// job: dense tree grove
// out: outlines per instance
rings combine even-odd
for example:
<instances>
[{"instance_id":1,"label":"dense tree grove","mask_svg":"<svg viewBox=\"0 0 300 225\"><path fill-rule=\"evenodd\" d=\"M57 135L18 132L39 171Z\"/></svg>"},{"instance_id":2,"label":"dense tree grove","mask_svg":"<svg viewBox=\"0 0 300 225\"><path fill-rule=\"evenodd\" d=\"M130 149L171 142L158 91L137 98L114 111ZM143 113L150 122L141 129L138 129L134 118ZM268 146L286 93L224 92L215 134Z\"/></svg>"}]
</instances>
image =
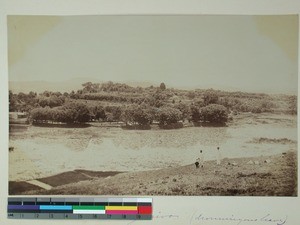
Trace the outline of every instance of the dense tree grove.
<instances>
[{"instance_id":1,"label":"dense tree grove","mask_svg":"<svg viewBox=\"0 0 300 225\"><path fill-rule=\"evenodd\" d=\"M30 111L30 116L33 121L34 122L38 122L40 123L48 121L56 122L69 123L83 123L88 122L92 119L92 115L86 105L82 103L69 103L65 105L57 107L50 108L49 106L36 108Z\"/></svg>"},{"instance_id":2,"label":"dense tree grove","mask_svg":"<svg viewBox=\"0 0 300 225\"><path fill-rule=\"evenodd\" d=\"M39 94L33 92L16 94L9 90L9 109L11 112L15 111L28 112L33 122L47 123L51 122L72 123L83 123L92 121L107 122L118 122L122 121L129 125L149 125L156 122L163 126L187 121L211 123L219 123L223 124L227 122L228 113L233 112L250 112L254 113L275 112L297 114L297 96L280 95L272 96L264 94L260 94L239 92L228 92L215 90L211 89L207 90L183 90L167 88L163 82L157 87L150 86L145 88L139 87L132 87L126 84L109 82L103 83L97 83L87 82L82 85L82 89L68 93L45 91Z\"/></svg>"},{"instance_id":3,"label":"dense tree grove","mask_svg":"<svg viewBox=\"0 0 300 225\"><path fill-rule=\"evenodd\" d=\"M61 96L52 95L48 97L43 96L38 98L38 102L37 103L42 107L44 107L48 106L52 108L53 107L59 106L63 105L65 101L65 97L61 95Z\"/></svg>"},{"instance_id":4,"label":"dense tree grove","mask_svg":"<svg viewBox=\"0 0 300 225\"><path fill-rule=\"evenodd\" d=\"M29 92L28 94L21 92L17 94L13 94L13 92L11 91L9 91L9 111L28 111L32 109L37 106L38 99L36 98L37 96L37 94L33 92Z\"/></svg>"}]
</instances>

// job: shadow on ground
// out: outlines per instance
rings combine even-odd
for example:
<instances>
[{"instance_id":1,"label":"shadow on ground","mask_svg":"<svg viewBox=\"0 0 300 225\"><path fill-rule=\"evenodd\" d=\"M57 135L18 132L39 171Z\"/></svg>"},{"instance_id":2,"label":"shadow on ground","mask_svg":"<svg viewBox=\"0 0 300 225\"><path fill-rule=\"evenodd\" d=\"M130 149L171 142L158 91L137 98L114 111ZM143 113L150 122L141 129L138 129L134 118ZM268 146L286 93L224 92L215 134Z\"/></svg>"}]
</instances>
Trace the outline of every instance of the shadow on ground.
<instances>
[{"instance_id":1,"label":"shadow on ground","mask_svg":"<svg viewBox=\"0 0 300 225\"><path fill-rule=\"evenodd\" d=\"M81 170L73 170L75 171L71 171L62 173L56 175L38 179L36 180L38 181L51 186L52 187L56 187L68 184L86 180L92 180L98 178L104 178L113 176L122 172L110 171L101 172L97 171ZM9 195L19 195L24 193L25 192L37 190L41 190L44 188L31 184L30 184L25 181L9 181Z\"/></svg>"}]
</instances>

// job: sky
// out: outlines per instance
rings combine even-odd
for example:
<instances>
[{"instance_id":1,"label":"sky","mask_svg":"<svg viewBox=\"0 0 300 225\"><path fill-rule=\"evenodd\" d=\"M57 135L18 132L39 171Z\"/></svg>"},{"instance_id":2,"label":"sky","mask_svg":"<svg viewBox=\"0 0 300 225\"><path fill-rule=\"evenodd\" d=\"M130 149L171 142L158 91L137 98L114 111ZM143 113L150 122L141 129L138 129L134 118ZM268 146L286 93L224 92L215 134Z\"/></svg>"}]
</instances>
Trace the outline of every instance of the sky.
<instances>
[{"instance_id":1,"label":"sky","mask_svg":"<svg viewBox=\"0 0 300 225\"><path fill-rule=\"evenodd\" d=\"M294 15L281 16L195 16L188 16L8 16L8 36L9 80L27 82L36 81L59 82L67 82L73 79L124 82L148 82L156 84L163 82L169 87L186 88L190 89L199 88L211 88L225 90L237 90L251 92L297 94L298 54L298 17Z\"/></svg>"}]
</instances>

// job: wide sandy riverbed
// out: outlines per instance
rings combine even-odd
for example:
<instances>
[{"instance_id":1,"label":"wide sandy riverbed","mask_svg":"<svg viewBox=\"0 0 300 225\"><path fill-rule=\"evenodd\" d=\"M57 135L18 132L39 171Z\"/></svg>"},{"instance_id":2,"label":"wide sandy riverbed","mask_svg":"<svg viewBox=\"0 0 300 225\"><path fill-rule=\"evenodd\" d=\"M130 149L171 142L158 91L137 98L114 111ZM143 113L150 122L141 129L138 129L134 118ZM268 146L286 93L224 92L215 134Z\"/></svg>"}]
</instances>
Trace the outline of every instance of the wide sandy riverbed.
<instances>
[{"instance_id":1,"label":"wide sandy riverbed","mask_svg":"<svg viewBox=\"0 0 300 225\"><path fill-rule=\"evenodd\" d=\"M237 158L273 155L291 150L296 151L297 147L297 125L296 116L264 114L257 115L249 114L238 115L227 127L188 127L176 130L124 130L120 128L92 126L85 128L56 128L13 125L10 132L10 146L14 146L14 151L9 153L9 181L16 181L36 179L76 169L82 169L98 171L142 171L186 165L194 162L199 155L199 150L203 149L205 160L214 160L216 156L216 147L220 145L222 157L227 158Z\"/></svg>"}]
</instances>

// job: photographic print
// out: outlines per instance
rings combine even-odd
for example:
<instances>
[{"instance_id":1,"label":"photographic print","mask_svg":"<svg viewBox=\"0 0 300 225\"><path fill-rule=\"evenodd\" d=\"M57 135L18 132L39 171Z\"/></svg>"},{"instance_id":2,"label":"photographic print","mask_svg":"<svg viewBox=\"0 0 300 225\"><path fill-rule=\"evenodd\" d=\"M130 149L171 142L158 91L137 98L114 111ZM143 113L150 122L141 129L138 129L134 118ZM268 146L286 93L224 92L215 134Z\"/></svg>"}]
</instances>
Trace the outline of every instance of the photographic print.
<instances>
[{"instance_id":1,"label":"photographic print","mask_svg":"<svg viewBox=\"0 0 300 225\"><path fill-rule=\"evenodd\" d=\"M298 33L298 15L263 16L195 15L153 15L143 16L116 15L112 16L8 16L9 117L9 195L115 195L228 196L297 196L297 153Z\"/></svg>"}]
</instances>

